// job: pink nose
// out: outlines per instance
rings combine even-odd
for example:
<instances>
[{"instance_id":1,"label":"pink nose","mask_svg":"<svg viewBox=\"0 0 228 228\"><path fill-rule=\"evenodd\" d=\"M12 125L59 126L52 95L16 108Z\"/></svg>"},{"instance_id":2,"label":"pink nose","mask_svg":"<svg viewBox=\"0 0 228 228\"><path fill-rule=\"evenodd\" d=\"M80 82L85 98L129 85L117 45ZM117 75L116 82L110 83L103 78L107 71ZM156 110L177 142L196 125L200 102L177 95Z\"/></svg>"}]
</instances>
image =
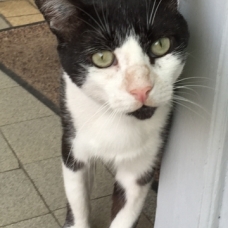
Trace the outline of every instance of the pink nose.
<instances>
[{"instance_id":1,"label":"pink nose","mask_svg":"<svg viewBox=\"0 0 228 228\"><path fill-rule=\"evenodd\" d=\"M136 99L137 100L143 103L147 100L149 94L152 89L152 86L148 86L144 88L134 89L130 91L130 95L131 93Z\"/></svg>"}]
</instances>

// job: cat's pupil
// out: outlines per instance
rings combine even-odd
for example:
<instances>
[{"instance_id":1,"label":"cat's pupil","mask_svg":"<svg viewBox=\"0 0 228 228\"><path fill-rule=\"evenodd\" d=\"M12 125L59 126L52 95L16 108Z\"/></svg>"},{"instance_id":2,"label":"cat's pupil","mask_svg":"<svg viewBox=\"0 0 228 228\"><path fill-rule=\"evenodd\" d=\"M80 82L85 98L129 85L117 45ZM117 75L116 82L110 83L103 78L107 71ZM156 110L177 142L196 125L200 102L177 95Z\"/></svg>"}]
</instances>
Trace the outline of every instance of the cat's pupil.
<instances>
[{"instance_id":1,"label":"cat's pupil","mask_svg":"<svg viewBox=\"0 0 228 228\"><path fill-rule=\"evenodd\" d=\"M101 60L104 60L104 56L101 52L99 55L100 55Z\"/></svg>"}]
</instances>

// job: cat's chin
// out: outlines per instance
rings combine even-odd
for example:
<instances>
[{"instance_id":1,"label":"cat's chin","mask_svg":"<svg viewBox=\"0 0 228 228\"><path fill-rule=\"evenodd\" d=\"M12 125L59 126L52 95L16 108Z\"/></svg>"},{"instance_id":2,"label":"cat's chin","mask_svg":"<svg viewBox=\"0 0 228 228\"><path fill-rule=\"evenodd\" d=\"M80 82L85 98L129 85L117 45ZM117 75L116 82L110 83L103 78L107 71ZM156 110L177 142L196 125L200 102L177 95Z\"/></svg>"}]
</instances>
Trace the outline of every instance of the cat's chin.
<instances>
[{"instance_id":1,"label":"cat's chin","mask_svg":"<svg viewBox=\"0 0 228 228\"><path fill-rule=\"evenodd\" d=\"M128 114L128 115L133 116L138 119L140 120L144 120L149 119L153 116L157 108L155 107L151 107L143 105L141 108L133 112L129 113Z\"/></svg>"}]
</instances>

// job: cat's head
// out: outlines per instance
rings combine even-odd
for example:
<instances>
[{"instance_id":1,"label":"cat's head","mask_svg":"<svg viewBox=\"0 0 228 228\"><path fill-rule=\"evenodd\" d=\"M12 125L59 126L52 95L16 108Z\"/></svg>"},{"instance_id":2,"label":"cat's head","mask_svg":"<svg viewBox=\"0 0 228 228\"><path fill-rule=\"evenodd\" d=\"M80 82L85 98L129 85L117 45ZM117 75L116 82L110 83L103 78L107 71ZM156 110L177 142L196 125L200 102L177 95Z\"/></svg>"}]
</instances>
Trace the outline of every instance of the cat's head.
<instances>
[{"instance_id":1,"label":"cat's head","mask_svg":"<svg viewBox=\"0 0 228 228\"><path fill-rule=\"evenodd\" d=\"M35 0L38 6L48 22L51 29L58 39L59 43L58 49L62 65L64 70L78 87L93 100L102 104L107 104L109 108L116 112L130 114L135 116L140 119L146 119L151 117L156 108L171 103L173 92L173 85L182 72L186 57L186 49L189 37L187 25L184 19L178 11L178 7L177 0Z\"/></svg>"}]
</instances>

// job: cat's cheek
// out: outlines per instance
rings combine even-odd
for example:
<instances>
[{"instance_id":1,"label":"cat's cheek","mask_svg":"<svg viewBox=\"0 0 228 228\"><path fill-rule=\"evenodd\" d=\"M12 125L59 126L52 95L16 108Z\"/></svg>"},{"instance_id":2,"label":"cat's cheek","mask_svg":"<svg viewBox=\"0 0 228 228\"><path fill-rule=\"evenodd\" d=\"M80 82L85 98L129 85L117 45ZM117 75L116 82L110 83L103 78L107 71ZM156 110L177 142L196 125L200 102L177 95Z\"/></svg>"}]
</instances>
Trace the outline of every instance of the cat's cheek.
<instances>
[{"instance_id":1,"label":"cat's cheek","mask_svg":"<svg viewBox=\"0 0 228 228\"><path fill-rule=\"evenodd\" d=\"M169 54L157 60L153 70L155 71L155 72L159 77L161 79L166 81L170 84L176 83L175 82L181 74L183 70L185 64L181 59L179 56L173 54Z\"/></svg>"},{"instance_id":2,"label":"cat's cheek","mask_svg":"<svg viewBox=\"0 0 228 228\"><path fill-rule=\"evenodd\" d=\"M107 101L106 98L107 96L105 90L104 90L98 85L92 82L88 81L82 86L81 90L82 88L82 90L87 96L100 103L105 103Z\"/></svg>"}]
</instances>

